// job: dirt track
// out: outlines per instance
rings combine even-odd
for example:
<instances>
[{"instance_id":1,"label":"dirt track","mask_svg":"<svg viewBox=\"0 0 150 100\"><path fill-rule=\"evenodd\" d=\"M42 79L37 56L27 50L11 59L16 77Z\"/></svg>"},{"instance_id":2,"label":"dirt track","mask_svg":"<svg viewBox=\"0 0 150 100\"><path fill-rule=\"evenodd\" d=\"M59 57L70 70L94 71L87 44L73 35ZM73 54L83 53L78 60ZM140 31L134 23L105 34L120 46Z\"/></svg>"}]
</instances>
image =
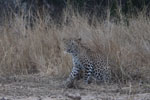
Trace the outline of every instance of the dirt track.
<instances>
[{"instance_id":1,"label":"dirt track","mask_svg":"<svg viewBox=\"0 0 150 100\"><path fill-rule=\"evenodd\" d=\"M20 76L4 77L0 77L0 100L150 100L150 85L146 84L144 84L140 86L138 84L128 83L130 84L120 86L116 84L110 85L97 85L93 83L93 84L88 85L84 85L84 83L80 82L79 81L80 84L79 85L83 88L77 89L66 89L61 86L61 83L62 85L64 79L56 78L52 78L48 76L34 75L28 75L26 76Z\"/></svg>"}]
</instances>

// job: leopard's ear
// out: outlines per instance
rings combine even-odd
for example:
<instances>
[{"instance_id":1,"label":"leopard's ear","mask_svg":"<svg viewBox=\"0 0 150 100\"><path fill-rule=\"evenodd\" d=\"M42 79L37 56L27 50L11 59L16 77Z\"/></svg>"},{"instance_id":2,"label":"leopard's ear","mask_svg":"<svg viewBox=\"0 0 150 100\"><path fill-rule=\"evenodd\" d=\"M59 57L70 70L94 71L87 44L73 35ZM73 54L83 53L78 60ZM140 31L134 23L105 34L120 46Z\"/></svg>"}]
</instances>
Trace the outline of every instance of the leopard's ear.
<instances>
[{"instance_id":1,"label":"leopard's ear","mask_svg":"<svg viewBox=\"0 0 150 100\"><path fill-rule=\"evenodd\" d=\"M79 45L80 44L82 39L80 37L76 39L76 41Z\"/></svg>"},{"instance_id":2,"label":"leopard's ear","mask_svg":"<svg viewBox=\"0 0 150 100\"><path fill-rule=\"evenodd\" d=\"M63 37L62 42L65 42L66 39L64 38Z\"/></svg>"},{"instance_id":3,"label":"leopard's ear","mask_svg":"<svg viewBox=\"0 0 150 100\"><path fill-rule=\"evenodd\" d=\"M77 37L77 41L80 42L82 42L80 41L82 40L80 36L78 39Z\"/></svg>"}]
</instances>

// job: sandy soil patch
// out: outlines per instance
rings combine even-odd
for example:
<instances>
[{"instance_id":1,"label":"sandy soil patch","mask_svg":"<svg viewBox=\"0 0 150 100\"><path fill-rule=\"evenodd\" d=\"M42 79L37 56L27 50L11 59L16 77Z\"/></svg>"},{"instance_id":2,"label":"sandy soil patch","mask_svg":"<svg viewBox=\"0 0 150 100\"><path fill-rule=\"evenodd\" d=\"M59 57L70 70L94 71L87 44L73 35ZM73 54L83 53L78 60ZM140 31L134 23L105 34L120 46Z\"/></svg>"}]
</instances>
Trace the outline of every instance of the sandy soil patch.
<instances>
[{"instance_id":1,"label":"sandy soil patch","mask_svg":"<svg viewBox=\"0 0 150 100\"><path fill-rule=\"evenodd\" d=\"M96 85L95 83L89 84L91 85L86 85L81 81L79 81L79 85L83 88L75 89L67 89L63 87L62 87L61 83L62 84L64 79L60 78L53 78L48 76L34 75L27 75L25 76L20 76L4 77L0 77L0 100L150 100L150 85L148 84L137 85L139 84L137 83L131 83L124 85L112 84L106 85L102 84L100 85Z\"/></svg>"}]
</instances>

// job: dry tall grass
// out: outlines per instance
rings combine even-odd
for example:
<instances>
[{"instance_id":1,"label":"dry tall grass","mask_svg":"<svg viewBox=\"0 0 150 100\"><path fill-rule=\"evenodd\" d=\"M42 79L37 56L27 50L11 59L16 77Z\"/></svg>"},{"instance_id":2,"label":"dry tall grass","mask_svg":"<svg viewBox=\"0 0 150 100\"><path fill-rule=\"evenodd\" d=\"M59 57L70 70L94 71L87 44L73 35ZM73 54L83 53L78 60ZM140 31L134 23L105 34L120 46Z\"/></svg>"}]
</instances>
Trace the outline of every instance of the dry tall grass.
<instances>
[{"instance_id":1,"label":"dry tall grass","mask_svg":"<svg viewBox=\"0 0 150 100\"><path fill-rule=\"evenodd\" d=\"M28 26L26 19L25 21L24 15L16 15L8 20L4 21L4 22L0 27L0 75L28 74L41 72L39 73L54 75L67 75L71 68L71 60L70 56L63 54L63 47L61 42L62 38L69 37L81 37L83 43L94 50L100 51L104 53L114 62L112 67L117 79L121 78L126 81L126 77L130 79L143 79L147 80L150 79L150 20L141 14L138 15L140 16L129 18L128 26L122 17L120 23L113 22L110 18L109 13L106 19L102 19L99 21L95 16L91 21L92 24L89 24L89 19L86 14L72 13L65 11L63 16L62 25L58 27L58 24L54 23L50 16L46 14L42 17L39 16L34 23L34 25L32 28Z\"/></svg>"}]
</instances>

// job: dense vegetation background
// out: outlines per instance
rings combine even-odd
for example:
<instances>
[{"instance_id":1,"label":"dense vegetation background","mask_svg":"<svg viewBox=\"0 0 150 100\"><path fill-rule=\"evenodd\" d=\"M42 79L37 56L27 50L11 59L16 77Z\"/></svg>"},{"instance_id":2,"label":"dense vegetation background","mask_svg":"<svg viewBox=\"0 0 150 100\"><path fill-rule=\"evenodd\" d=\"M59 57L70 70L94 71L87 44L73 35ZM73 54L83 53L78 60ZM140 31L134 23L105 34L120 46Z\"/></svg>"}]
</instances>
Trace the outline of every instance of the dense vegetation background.
<instances>
[{"instance_id":1,"label":"dense vegetation background","mask_svg":"<svg viewBox=\"0 0 150 100\"><path fill-rule=\"evenodd\" d=\"M97 52L101 51L107 55L111 60L112 58L113 65L112 65L114 81L122 81L135 80L148 82L150 78L150 29L149 8L150 0L0 0L0 65L0 75L10 76L11 75L40 73L53 75L60 76L64 76L68 75L72 65L70 56L63 54L63 49L62 38L77 37L81 37L83 43L87 44L88 47L93 49L97 51Z\"/></svg>"},{"instance_id":2,"label":"dense vegetation background","mask_svg":"<svg viewBox=\"0 0 150 100\"><path fill-rule=\"evenodd\" d=\"M1 0L0 3L1 17L4 14L8 13L8 11L13 11L17 13L19 13L20 10L24 10L27 13L29 10L35 12L38 10L42 11L43 8L45 8L49 10L49 14L50 13L55 17L53 18L58 18L62 14L63 10L64 9L68 7L68 6L72 6L72 8L78 9L79 12L83 11L88 13L95 14L98 16L99 16L103 15L106 10L106 9L110 9L111 13L111 15L116 15L118 11L116 10L120 9L121 12L126 15L136 14L140 11L146 11L147 14L149 12L150 2L149 0Z\"/></svg>"}]
</instances>

